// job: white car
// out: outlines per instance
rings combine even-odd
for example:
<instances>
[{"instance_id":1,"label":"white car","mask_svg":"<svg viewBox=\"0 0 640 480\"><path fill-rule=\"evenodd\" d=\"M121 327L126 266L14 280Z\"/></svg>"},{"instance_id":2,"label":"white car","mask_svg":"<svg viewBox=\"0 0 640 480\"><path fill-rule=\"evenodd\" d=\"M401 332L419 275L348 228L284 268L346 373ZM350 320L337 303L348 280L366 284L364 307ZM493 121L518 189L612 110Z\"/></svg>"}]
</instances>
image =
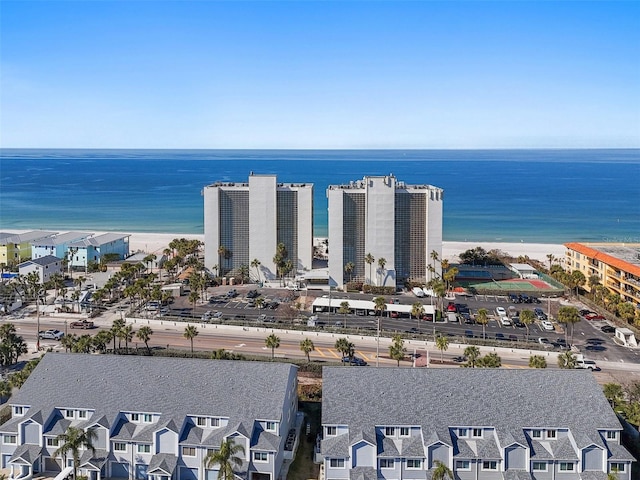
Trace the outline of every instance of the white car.
<instances>
[{"instance_id":1,"label":"white car","mask_svg":"<svg viewBox=\"0 0 640 480\"><path fill-rule=\"evenodd\" d=\"M504 326L511 326L512 324L511 320L506 316L501 316L500 319L500 323Z\"/></svg>"},{"instance_id":2,"label":"white car","mask_svg":"<svg viewBox=\"0 0 640 480\"><path fill-rule=\"evenodd\" d=\"M502 307L496 307L496 311L497 315L499 318L508 316L506 310Z\"/></svg>"},{"instance_id":3,"label":"white car","mask_svg":"<svg viewBox=\"0 0 640 480\"><path fill-rule=\"evenodd\" d=\"M551 331L555 330L553 323L547 320L544 320L540 322L544 330Z\"/></svg>"}]
</instances>

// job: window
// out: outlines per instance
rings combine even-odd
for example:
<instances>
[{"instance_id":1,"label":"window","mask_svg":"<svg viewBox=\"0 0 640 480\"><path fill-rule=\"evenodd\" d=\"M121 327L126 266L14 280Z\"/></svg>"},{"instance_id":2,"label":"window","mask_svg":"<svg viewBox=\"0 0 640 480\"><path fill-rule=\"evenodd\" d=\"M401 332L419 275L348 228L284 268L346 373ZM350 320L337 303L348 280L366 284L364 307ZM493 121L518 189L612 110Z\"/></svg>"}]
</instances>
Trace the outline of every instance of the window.
<instances>
[{"instance_id":1,"label":"window","mask_svg":"<svg viewBox=\"0 0 640 480\"><path fill-rule=\"evenodd\" d=\"M254 453L253 457L254 461L263 462L267 462L268 460L268 453L266 452L254 452Z\"/></svg>"},{"instance_id":2,"label":"window","mask_svg":"<svg viewBox=\"0 0 640 480\"><path fill-rule=\"evenodd\" d=\"M612 462L610 465L610 472L613 472L624 473L625 471L626 464L624 463L616 462Z\"/></svg>"},{"instance_id":3,"label":"window","mask_svg":"<svg viewBox=\"0 0 640 480\"><path fill-rule=\"evenodd\" d=\"M460 428L459 430L458 428L458 437L460 437L464 438L468 437L468 429L464 428Z\"/></svg>"},{"instance_id":4,"label":"window","mask_svg":"<svg viewBox=\"0 0 640 480\"><path fill-rule=\"evenodd\" d=\"M559 467L560 472L573 472L575 468L575 463L569 462L560 462Z\"/></svg>"},{"instance_id":5,"label":"window","mask_svg":"<svg viewBox=\"0 0 640 480\"><path fill-rule=\"evenodd\" d=\"M482 466L482 470L497 470L497 461L483 461Z\"/></svg>"},{"instance_id":6,"label":"window","mask_svg":"<svg viewBox=\"0 0 640 480\"><path fill-rule=\"evenodd\" d=\"M65 413L65 418L74 418L74 411L72 410L66 410Z\"/></svg>"},{"instance_id":7,"label":"window","mask_svg":"<svg viewBox=\"0 0 640 480\"><path fill-rule=\"evenodd\" d=\"M533 430L532 433L532 438L540 438L542 437L542 433L541 430Z\"/></svg>"},{"instance_id":8,"label":"window","mask_svg":"<svg viewBox=\"0 0 640 480\"><path fill-rule=\"evenodd\" d=\"M16 444L17 442L17 436L15 435L3 435L3 443L6 444Z\"/></svg>"},{"instance_id":9,"label":"window","mask_svg":"<svg viewBox=\"0 0 640 480\"><path fill-rule=\"evenodd\" d=\"M195 457L196 455L196 451L195 447L189 447L183 446L182 449L182 456Z\"/></svg>"},{"instance_id":10,"label":"window","mask_svg":"<svg viewBox=\"0 0 640 480\"><path fill-rule=\"evenodd\" d=\"M345 460L343 459L337 459L333 458L335 459L330 459L330 467L333 468L344 468L345 466Z\"/></svg>"},{"instance_id":11,"label":"window","mask_svg":"<svg viewBox=\"0 0 640 480\"><path fill-rule=\"evenodd\" d=\"M140 420L140 415L137 413L132 413L131 416L131 421L134 422L139 422Z\"/></svg>"},{"instance_id":12,"label":"window","mask_svg":"<svg viewBox=\"0 0 640 480\"><path fill-rule=\"evenodd\" d=\"M547 430L546 434L547 438L551 439L555 439L556 437L556 430Z\"/></svg>"},{"instance_id":13,"label":"window","mask_svg":"<svg viewBox=\"0 0 640 480\"><path fill-rule=\"evenodd\" d=\"M474 428L472 431L472 437L477 438L481 438L482 436L482 429L478 428Z\"/></svg>"},{"instance_id":14,"label":"window","mask_svg":"<svg viewBox=\"0 0 640 480\"><path fill-rule=\"evenodd\" d=\"M333 426L328 426L330 427L326 427L327 435L329 436L333 436L337 435L337 427Z\"/></svg>"},{"instance_id":15,"label":"window","mask_svg":"<svg viewBox=\"0 0 640 480\"><path fill-rule=\"evenodd\" d=\"M407 469L421 469L422 467L422 460L418 459L407 459Z\"/></svg>"},{"instance_id":16,"label":"window","mask_svg":"<svg viewBox=\"0 0 640 480\"><path fill-rule=\"evenodd\" d=\"M220 450L218 449L207 449L207 456L212 455L213 455Z\"/></svg>"},{"instance_id":17,"label":"window","mask_svg":"<svg viewBox=\"0 0 640 480\"><path fill-rule=\"evenodd\" d=\"M79 410L78 413L78 417L79 419L83 419L87 418L87 412L84 410Z\"/></svg>"},{"instance_id":18,"label":"window","mask_svg":"<svg viewBox=\"0 0 640 480\"><path fill-rule=\"evenodd\" d=\"M127 448L126 447L126 443L122 442L114 442L113 446L113 450L116 451L122 452L126 452Z\"/></svg>"},{"instance_id":19,"label":"window","mask_svg":"<svg viewBox=\"0 0 640 480\"><path fill-rule=\"evenodd\" d=\"M152 423L152 415L150 414L144 414L143 417L143 422L148 423Z\"/></svg>"},{"instance_id":20,"label":"window","mask_svg":"<svg viewBox=\"0 0 640 480\"><path fill-rule=\"evenodd\" d=\"M204 417L197 417L196 420L196 425L199 426L206 426L207 424L207 419Z\"/></svg>"},{"instance_id":21,"label":"window","mask_svg":"<svg viewBox=\"0 0 640 480\"><path fill-rule=\"evenodd\" d=\"M400 436L403 437L409 437L410 435L410 429L407 427L401 427L400 430Z\"/></svg>"},{"instance_id":22,"label":"window","mask_svg":"<svg viewBox=\"0 0 640 480\"><path fill-rule=\"evenodd\" d=\"M266 422L266 430L269 431L273 431L275 432L277 428L277 426L276 422Z\"/></svg>"},{"instance_id":23,"label":"window","mask_svg":"<svg viewBox=\"0 0 640 480\"><path fill-rule=\"evenodd\" d=\"M24 408L21 406L18 406L14 407L14 415L19 416L25 415L24 414Z\"/></svg>"},{"instance_id":24,"label":"window","mask_svg":"<svg viewBox=\"0 0 640 480\"><path fill-rule=\"evenodd\" d=\"M613 440L617 439L617 432L615 431L607 431L606 434L606 438L609 440Z\"/></svg>"},{"instance_id":25,"label":"window","mask_svg":"<svg viewBox=\"0 0 640 480\"><path fill-rule=\"evenodd\" d=\"M394 459L380 459L380 468L394 468Z\"/></svg>"},{"instance_id":26,"label":"window","mask_svg":"<svg viewBox=\"0 0 640 480\"><path fill-rule=\"evenodd\" d=\"M219 427L220 425L220 419L218 418L211 418L211 426L214 427Z\"/></svg>"},{"instance_id":27,"label":"window","mask_svg":"<svg viewBox=\"0 0 640 480\"><path fill-rule=\"evenodd\" d=\"M542 472L546 472L547 470L547 462L533 462L532 466L532 470L535 471Z\"/></svg>"},{"instance_id":28,"label":"window","mask_svg":"<svg viewBox=\"0 0 640 480\"><path fill-rule=\"evenodd\" d=\"M59 440L56 438L47 438L46 441L46 445L49 447L58 447L59 445Z\"/></svg>"},{"instance_id":29,"label":"window","mask_svg":"<svg viewBox=\"0 0 640 480\"><path fill-rule=\"evenodd\" d=\"M149 444L138 444L137 447L137 453L150 453L151 449L151 445Z\"/></svg>"},{"instance_id":30,"label":"window","mask_svg":"<svg viewBox=\"0 0 640 480\"><path fill-rule=\"evenodd\" d=\"M471 469L471 462L468 460L457 460L455 463L455 469L461 471L470 471Z\"/></svg>"},{"instance_id":31,"label":"window","mask_svg":"<svg viewBox=\"0 0 640 480\"><path fill-rule=\"evenodd\" d=\"M395 428L393 427L386 427L385 430L385 435L388 436L394 436L395 434Z\"/></svg>"}]
</instances>

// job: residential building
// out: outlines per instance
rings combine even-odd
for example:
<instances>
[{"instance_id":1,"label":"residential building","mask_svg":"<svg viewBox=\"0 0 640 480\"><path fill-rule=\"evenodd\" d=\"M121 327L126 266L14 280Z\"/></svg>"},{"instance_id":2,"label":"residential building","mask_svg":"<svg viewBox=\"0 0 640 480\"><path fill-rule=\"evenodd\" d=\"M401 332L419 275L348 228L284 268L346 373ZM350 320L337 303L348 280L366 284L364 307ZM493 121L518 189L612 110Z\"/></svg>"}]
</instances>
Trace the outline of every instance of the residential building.
<instances>
[{"instance_id":1,"label":"residential building","mask_svg":"<svg viewBox=\"0 0 640 480\"><path fill-rule=\"evenodd\" d=\"M24 262L18 265L19 275L25 277L33 272L37 273L40 280L40 285L50 280L51 276L55 274L63 274L63 269L62 260L52 255L38 258Z\"/></svg>"},{"instance_id":2,"label":"residential building","mask_svg":"<svg viewBox=\"0 0 640 480\"><path fill-rule=\"evenodd\" d=\"M278 244L283 243L293 267L292 274L311 269L313 256L313 184L279 184L275 175L256 175L251 173L247 183L215 183L204 188L205 266L210 270L216 270L223 275L245 268L253 278L257 276L256 268L250 266L254 259L259 260L260 281L275 279L277 274L274 259Z\"/></svg>"},{"instance_id":3,"label":"residential building","mask_svg":"<svg viewBox=\"0 0 640 480\"><path fill-rule=\"evenodd\" d=\"M31 258L34 259L50 255L63 259L67 258L67 256L75 253L75 251L69 251L69 245L73 243L86 238L92 235L91 233L81 232L67 232L65 233L39 239L31 242Z\"/></svg>"},{"instance_id":4,"label":"residential building","mask_svg":"<svg viewBox=\"0 0 640 480\"><path fill-rule=\"evenodd\" d=\"M52 236L57 232L39 230L37 231L31 231L18 234L6 232L0 233L0 263L7 265L13 264L16 265L22 261L32 257L31 242Z\"/></svg>"},{"instance_id":5,"label":"residential building","mask_svg":"<svg viewBox=\"0 0 640 480\"><path fill-rule=\"evenodd\" d=\"M293 457L293 447L287 448L287 438L297 422L297 368L291 364L152 357L47 353L23 386L10 400L11 418L0 427L0 457L3 468L9 468L14 478L45 472L52 474L61 470L62 459L52 456L61 443L57 437L71 427L94 430L96 436L93 444L95 452L83 448L80 455L79 474L94 480L110 477L156 480L192 480L217 478L217 467L204 469L204 460L207 454L219 448L228 437L244 448L237 474L245 480L277 480L284 461ZM65 468L73 462L67 457Z\"/></svg>"},{"instance_id":6,"label":"residential building","mask_svg":"<svg viewBox=\"0 0 640 480\"><path fill-rule=\"evenodd\" d=\"M437 369L379 368L328 368L323 368L322 437L319 444L326 480L349 479L370 480L393 479L430 479L439 461L451 470L456 480L526 479L531 480L605 480L607 473L616 471L619 480L630 480L633 457L621 444L622 426L592 374L582 370Z\"/></svg>"},{"instance_id":7,"label":"residential building","mask_svg":"<svg viewBox=\"0 0 640 480\"><path fill-rule=\"evenodd\" d=\"M434 251L440 259L442 252L442 217L443 189L428 185L408 185L391 175L385 176L366 176L361 180L342 185L332 185L328 187L329 273L331 285L341 287L352 279L379 286L394 286L408 280L427 282L441 269L439 263L431 260ZM345 266L351 263L355 266L350 273L345 273ZM373 262L368 264L364 258L371 254ZM384 268L379 266L380 258L385 260Z\"/></svg>"},{"instance_id":8,"label":"residential building","mask_svg":"<svg viewBox=\"0 0 640 480\"><path fill-rule=\"evenodd\" d=\"M622 300L633 303L640 310L640 243L565 243L566 251L565 266L570 271L578 270L583 273L587 281L583 288L590 291L589 278L593 276L597 276L601 284L614 293L619 295Z\"/></svg>"},{"instance_id":9,"label":"residential building","mask_svg":"<svg viewBox=\"0 0 640 480\"><path fill-rule=\"evenodd\" d=\"M106 233L100 235L87 237L75 242L69 243L68 250L74 254L70 258L70 263L71 267L87 268L90 263L100 263L101 258L105 255L110 254L114 254L118 256L117 260L125 259L129 254L129 240L130 234L112 233Z\"/></svg>"}]
</instances>

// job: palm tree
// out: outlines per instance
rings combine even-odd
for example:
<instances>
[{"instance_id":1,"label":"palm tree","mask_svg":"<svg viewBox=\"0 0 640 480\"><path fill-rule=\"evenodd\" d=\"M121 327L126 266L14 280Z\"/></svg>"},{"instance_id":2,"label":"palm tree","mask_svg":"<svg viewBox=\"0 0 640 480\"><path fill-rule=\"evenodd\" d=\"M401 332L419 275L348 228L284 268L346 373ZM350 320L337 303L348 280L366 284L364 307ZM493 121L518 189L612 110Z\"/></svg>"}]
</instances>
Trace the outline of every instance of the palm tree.
<instances>
[{"instance_id":1,"label":"palm tree","mask_svg":"<svg viewBox=\"0 0 640 480\"><path fill-rule=\"evenodd\" d=\"M415 317L417 321L417 325L419 325L419 320L424 314L424 305L420 302L415 302L412 306L411 315Z\"/></svg>"},{"instance_id":2,"label":"palm tree","mask_svg":"<svg viewBox=\"0 0 640 480\"><path fill-rule=\"evenodd\" d=\"M199 333L196 327L192 325L190 325L185 328L184 334L183 332L183 337L188 339L190 340L191 348L191 354L193 358L193 341L194 339Z\"/></svg>"},{"instance_id":3,"label":"palm tree","mask_svg":"<svg viewBox=\"0 0 640 480\"><path fill-rule=\"evenodd\" d=\"M350 311L350 306L348 301L342 301L339 308L337 313L343 314L344 318L344 326L346 329L347 325L347 320L346 316Z\"/></svg>"},{"instance_id":4,"label":"palm tree","mask_svg":"<svg viewBox=\"0 0 640 480\"><path fill-rule=\"evenodd\" d=\"M549 271L551 271L552 263L555 261L556 257L552 254L547 254L546 256L549 261Z\"/></svg>"},{"instance_id":5,"label":"palm tree","mask_svg":"<svg viewBox=\"0 0 640 480\"><path fill-rule=\"evenodd\" d=\"M228 438L222 442L219 450L214 450L207 454L204 460L204 465L205 469L209 469L216 465L220 465L218 476L218 480L235 480L234 468L239 468L242 464L242 459L237 455L240 453L244 454L246 449L241 445L236 445L233 438Z\"/></svg>"},{"instance_id":6,"label":"palm tree","mask_svg":"<svg viewBox=\"0 0 640 480\"><path fill-rule=\"evenodd\" d=\"M120 348L120 338L121 340L120 331L126 326L126 322L122 319L117 319L113 321L112 326L110 330L112 335L113 345L113 351L116 352L116 337L119 341L118 346L118 351Z\"/></svg>"},{"instance_id":7,"label":"palm tree","mask_svg":"<svg viewBox=\"0 0 640 480\"><path fill-rule=\"evenodd\" d=\"M477 361L480 356L480 349L476 346L469 346L465 348L463 355L467 358L467 366L472 367L470 368L475 368Z\"/></svg>"},{"instance_id":8,"label":"palm tree","mask_svg":"<svg viewBox=\"0 0 640 480\"><path fill-rule=\"evenodd\" d=\"M486 338L485 328L488 322L488 312L486 309L482 308L480 309L479 309L475 319L476 323L482 325L483 331L483 339L487 339Z\"/></svg>"},{"instance_id":9,"label":"palm tree","mask_svg":"<svg viewBox=\"0 0 640 480\"><path fill-rule=\"evenodd\" d=\"M344 358L348 357L350 363L355 353L355 346L353 343L349 342L347 338L343 337L338 339L335 343L334 348L341 353L341 360L344 364Z\"/></svg>"},{"instance_id":10,"label":"palm tree","mask_svg":"<svg viewBox=\"0 0 640 480\"><path fill-rule=\"evenodd\" d=\"M386 301L384 297L380 296L373 298L374 306L374 311L375 309L377 315L382 316L382 314L387 308Z\"/></svg>"},{"instance_id":11,"label":"palm tree","mask_svg":"<svg viewBox=\"0 0 640 480\"><path fill-rule=\"evenodd\" d=\"M153 273L153 263L157 258L158 257L154 254L149 254L143 258L143 263L145 263L150 273Z\"/></svg>"},{"instance_id":12,"label":"palm tree","mask_svg":"<svg viewBox=\"0 0 640 480\"><path fill-rule=\"evenodd\" d=\"M436 459L434 462L435 467L432 474L431 479L434 480L445 480L446 478L455 479L452 472L447 465Z\"/></svg>"},{"instance_id":13,"label":"palm tree","mask_svg":"<svg viewBox=\"0 0 640 480\"><path fill-rule=\"evenodd\" d=\"M132 341L133 335L133 326L132 324L128 324L123 328L121 329L120 333L125 343L125 351L128 355L128 344Z\"/></svg>"},{"instance_id":14,"label":"palm tree","mask_svg":"<svg viewBox=\"0 0 640 480\"><path fill-rule=\"evenodd\" d=\"M307 361L310 362L310 352L315 351L315 347L313 342L310 338L306 338L300 342L300 350L304 352L305 353L307 357Z\"/></svg>"},{"instance_id":15,"label":"palm tree","mask_svg":"<svg viewBox=\"0 0 640 480\"><path fill-rule=\"evenodd\" d=\"M148 326L143 326L139 328L139 329L136 333L136 337L142 341L143 341L147 350L149 355L151 355L151 352L148 343L152 334L153 334L153 330Z\"/></svg>"},{"instance_id":16,"label":"palm tree","mask_svg":"<svg viewBox=\"0 0 640 480\"><path fill-rule=\"evenodd\" d=\"M200 298L200 294L195 287L195 286L192 285L192 289L189 294L188 299L189 301L192 305L192 316L195 316L196 310L196 304L197 302Z\"/></svg>"},{"instance_id":17,"label":"palm tree","mask_svg":"<svg viewBox=\"0 0 640 480\"><path fill-rule=\"evenodd\" d=\"M347 273L349 276L349 282L353 281L352 280L352 275L355 268L355 264L352 262L347 262L344 267L345 273Z\"/></svg>"},{"instance_id":18,"label":"palm tree","mask_svg":"<svg viewBox=\"0 0 640 480\"><path fill-rule=\"evenodd\" d=\"M404 359L406 353L406 349L404 346L404 341L399 334L395 334L392 338L393 343L389 347L389 354L391 358L397 361L397 366L399 366L400 361Z\"/></svg>"},{"instance_id":19,"label":"palm tree","mask_svg":"<svg viewBox=\"0 0 640 480\"><path fill-rule=\"evenodd\" d=\"M385 258L384 257L380 257L378 260L378 266L383 276L383 287L386 282L385 267L387 262Z\"/></svg>"},{"instance_id":20,"label":"palm tree","mask_svg":"<svg viewBox=\"0 0 640 480\"><path fill-rule=\"evenodd\" d=\"M441 363L444 363L443 358L443 352L447 350L449 345L449 341L448 337L441 335L440 335L436 337L436 346L441 352Z\"/></svg>"},{"instance_id":21,"label":"palm tree","mask_svg":"<svg viewBox=\"0 0 640 480\"><path fill-rule=\"evenodd\" d=\"M66 467L67 454L70 452L73 460L74 478L78 478L77 472L80 462L80 449L84 449L91 450L95 455L95 449L92 442L97 439L97 435L96 431L92 429L86 430L70 426L65 433L60 434L56 437L60 445L57 450L53 453L53 457L62 456L64 465L61 467Z\"/></svg>"},{"instance_id":22,"label":"palm tree","mask_svg":"<svg viewBox=\"0 0 640 480\"><path fill-rule=\"evenodd\" d=\"M566 351L558 355L558 364L559 368L564 369L573 369L576 367L577 359L575 355L570 351Z\"/></svg>"},{"instance_id":23,"label":"palm tree","mask_svg":"<svg viewBox=\"0 0 640 480\"><path fill-rule=\"evenodd\" d=\"M276 347L277 348L279 348L280 344L280 338L274 334L270 334L265 340L265 344L267 348L271 348L272 354L272 360L274 357Z\"/></svg>"},{"instance_id":24,"label":"palm tree","mask_svg":"<svg viewBox=\"0 0 640 480\"><path fill-rule=\"evenodd\" d=\"M375 259L371 253L367 253L364 258L365 262L369 265L369 284L371 284L371 266L375 260Z\"/></svg>"},{"instance_id":25,"label":"palm tree","mask_svg":"<svg viewBox=\"0 0 640 480\"><path fill-rule=\"evenodd\" d=\"M260 272L259 267L261 266L261 262L256 258L252 260L250 264L251 267L256 269L257 275L257 279L259 283L260 281Z\"/></svg>"},{"instance_id":26,"label":"palm tree","mask_svg":"<svg viewBox=\"0 0 640 480\"><path fill-rule=\"evenodd\" d=\"M531 355L529 361L529 367L532 368L547 368L547 363L545 357L541 355Z\"/></svg>"},{"instance_id":27,"label":"palm tree","mask_svg":"<svg viewBox=\"0 0 640 480\"><path fill-rule=\"evenodd\" d=\"M568 306L564 306L559 308L558 315L558 322L565 325L565 342L569 343L567 335L569 328L571 328L571 344L573 339L573 332L574 324L580 321L581 319L578 309L575 307Z\"/></svg>"},{"instance_id":28,"label":"palm tree","mask_svg":"<svg viewBox=\"0 0 640 480\"><path fill-rule=\"evenodd\" d=\"M526 329L526 337L527 343L529 340L529 325L533 324L535 317L534 313L530 310L523 310L520 315L521 322L525 325Z\"/></svg>"}]
</instances>

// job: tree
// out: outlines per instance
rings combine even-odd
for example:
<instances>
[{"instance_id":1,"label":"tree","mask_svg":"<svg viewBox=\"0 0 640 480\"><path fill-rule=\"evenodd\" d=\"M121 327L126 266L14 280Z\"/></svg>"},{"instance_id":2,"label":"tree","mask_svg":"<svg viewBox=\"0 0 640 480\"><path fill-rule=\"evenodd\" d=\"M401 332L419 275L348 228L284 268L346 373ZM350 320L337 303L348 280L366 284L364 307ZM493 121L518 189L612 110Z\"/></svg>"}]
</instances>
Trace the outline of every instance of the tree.
<instances>
[{"instance_id":1,"label":"tree","mask_svg":"<svg viewBox=\"0 0 640 480\"><path fill-rule=\"evenodd\" d=\"M560 323L565 325L565 340L568 344L569 342L567 335L569 328L571 329L571 344L573 339L573 330L574 324L580 321L581 319L578 309L575 307L568 306L564 306L559 308L557 320Z\"/></svg>"},{"instance_id":2,"label":"tree","mask_svg":"<svg viewBox=\"0 0 640 480\"><path fill-rule=\"evenodd\" d=\"M436 346L441 352L441 363L444 363L443 358L443 352L447 350L449 345L449 341L448 337L442 335L438 335L435 340Z\"/></svg>"},{"instance_id":3,"label":"tree","mask_svg":"<svg viewBox=\"0 0 640 480\"><path fill-rule=\"evenodd\" d=\"M83 429L70 426L65 433L60 434L56 437L60 446L53 454L53 457L63 456L63 470L66 465L67 456L70 452L73 460L74 478L78 478L77 471L80 464L80 449L84 449L91 450L95 455L95 450L93 443L97 438L97 432L93 429L83 430Z\"/></svg>"},{"instance_id":4,"label":"tree","mask_svg":"<svg viewBox=\"0 0 640 480\"><path fill-rule=\"evenodd\" d=\"M424 314L424 305L420 302L414 302L412 305L411 315L415 317L416 318L417 326L418 328L420 318L422 318Z\"/></svg>"},{"instance_id":5,"label":"tree","mask_svg":"<svg viewBox=\"0 0 640 480\"><path fill-rule=\"evenodd\" d=\"M383 287L386 282L386 274L385 267L387 262L385 258L381 256L378 260L378 266L380 271L383 276Z\"/></svg>"},{"instance_id":6,"label":"tree","mask_svg":"<svg viewBox=\"0 0 640 480\"><path fill-rule=\"evenodd\" d=\"M632 323L636 313L636 307L630 302L622 302L617 305L617 315L628 323Z\"/></svg>"},{"instance_id":7,"label":"tree","mask_svg":"<svg viewBox=\"0 0 640 480\"><path fill-rule=\"evenodd\" d=\"M258 282L262 281L261 280L260 272L259 267L261 266L261 262L256 258L252 260L250 264L251 267L256 269L257 277Z\"/></svg>"},{"instance_id":8,"label":"tree","mask_svg":"<svg viewBox=\"0 0 640 480\"><path fill-rule=\"evenodd\" d=\"M448 478L452 480L455 479L452 472L447 465L436 459L434 462L435 467L432 474L431 479L434 480L444 480Z\"/></svg>"},{"instance_id":9,"label":"tree","mask_svg":"<svg viewBox=\"0 0 640 480\"><path fill-rule=\"evenodd\" d=\"M549 271L551 271L551 266L552 268L553 261L555 261L556 257L552 254L547 254L546 256L549 261Z\"/></svg>"},{"instance_id":10,"label":"tree","mask_svg":"<svg viewBox=\"0 0 640 480\"><path fill-rule=\"evenodd\" d=\"M389 347L389 352L390 358L397 361L397 366L399 366L401 360L403 360L406 354L406 349L404 346L404 341L399 334L395 334L392 338L392 343Z\"/></svg>"},{"instance_id":11,"label":"tree","mask_svg":"<svg viewBox=\"0 0 640 480\"><path fill-rule=\"evenodd\" d=\"M184 334L183 332L183 337L188 339L189 341L190 339L191 350L191 354L193 357L193 341L194 339L199 333L196 327L192 325L188 325L185 329Z\"/></svg>"},{"instance_id":12,"label":"tree","mask_svg":"<svg viewBox=\"0 0 640 480\"><path fill-rule=\"evenodd\" d=\"M344 267L345 272L348 276L349 274L349 282L353 281L352 280L352 275L355 268L355 264L352 262L347 262Z\"/></svg>"},{"instance_id":13,"label":"tree","mask_svg":"<svg viewBox=\"0 0 640 480\"><path fill-rule=\"evenodd\" d=\"M128 355L128 344L132 341L133 337L133 325L131 324L127 324L129 325L125 325L120 331L120 334L125 343L125 351Z\"/></svg>"},{"instance_id":14,"label":"tree","mask_svg":"<svg viewBox=\"0 0 640 480\"><path fill-rule=\"evenodd\" d=\"M501 358L495 353L491 352L486 355L478 360L477 366L483 368L499 368L501 365Z\"/></svg>"},{"instance_id":15,"label":"tree","mask_svg":"<svg viewBox=\"0 0 640 480\"><path fill-rule=\"evenodd\" d=\"M577 359L575 355L570 351L566 351L558 355L558 364L559 368L564 369L573 369L576 367Z\"/></svg>"},{"instance_id":16,"label":"tree","mask_svg":"<svg viewBox=\"0 0 640 480\"><path fill-rule=\"evenodd\" d=\"M189 301L192 305L192 316L195 316L196 310L196 305L197 301L200 299L200 294L194 286L192 285L191 287L192 289L189 294L188 299Z\"/></svg>"},{"instance_id":17,"label":"tree","mask_svg":"<svg viewBox=\"0 0 640 480\"><path fill-rule=\"evenodd\" d=\"M288 257L288 252L284 243L280 242L277 246L276 252L273 258L273 261L276 267L276 272L282 283L282 281L286 264Z\"/></svg>"},{"instance_id":18,"label":"tree","mask_svg":"<svg viewBox=\"0 0 640 480\"><path fill-rule=\"evenodd\" d=\"M547 363L545 358L541 355L531 355L529 361L529 367L532 368L547 368Z\"/></svg>"},{"instance_id":19,"label":"tree","mask_svg":"<svg viewBox=\"0 0 640 480\"><path fill-rule=\"evenodd\" d=\"M222 442L219 450L214 450L208 453L204 460L204 465L205 469L210 469L216 465L219 465L218 480L235 480L234 469L239 468L242 464L242 459L237 455L240 453L244 454L245 452L243 445L236 445L233 438L228 438Z\"/></svg>"},{"instance_id":20,"label":"tree","mask_svg":"<svg viewBox=\"0 0 640 480\"><path fill-rule=\"evenodd\" d=\"M603 392L605 396L610 403L614 411L618 405L623 401L624 397L624 393L622 387L618 384L612 383L608 383L603 385Z\"/></svg>"},{"instance_id":21,"label":"tree","mask_svg":"<svg viewBox=\"0 0 640 480\"><path fill-rule=\"evenodd\" d=\"M310 352L315 351L315 347L313 342L310 338L306 338L300 342L300 350L304 352L305 353L307 357L307 361L310 362Z\"/></svg>"},{"instance_id":22,"label":"tree","mask_svg":"<svg viewBox=\"0 0 640 480\"><path fill-rule=\"evenodd\" d=\"M5 323L0 326L0 365L7 366L17 363L20 355L28 353L28 348L22 337L16 334L16 327L11 323Z\"/></svg>"},{"instance_id":23,"label":"tree","mask_svg":"<svg viewBox=\"0 0 640 480\"><path fill-rule=\"evenodd\" d=\"M275 349L279 348L280 344L280 338L274 334L270 334L265 340L265 343L266 347L271 349L272 355L272 360L274 357L275 353Z\"/></svg>"},{"instance_id":24,"label":"tree","mask_svg":"<svg viewBox=\"0 0 640 480\"><path fill-rule=\"evenodd\" d=\"M527 343L529 340L529 326L534 323L535 318L535 314L530 310L526 310L526 309L522 311L521 310L520 316L521 322L525 325L526 329L526 337Z\"/></svg>"},{"instance_id":25,"label":"tree","mask_svg":"<svg viewBox=\"0 0 640 480\"><path fill-rule=\"evenodd\" d=\"M481 354L480 349L476 346L467 346L464 351L464 356L466 357L467 361L465 366L472 367L470 368L475 368L478 360Z\"/></svg>"},{"instance_id":26,"label":"tree","mask_svg":"<svg viewBox=\"0 0 640 480\"><path fill-rule=\"evenodd\" d=\"M367 253L364 259L366 264L367 263L369 266L369 284L371 284L371 266L375 260L375 259L371 253Z\"/></svg>"},{"instance_id":27,"label":"tree","mask_svg":"<svg viewBox=\"0 0 640 480\"><path fill-rule=\"evenodd\" d=\"M570 278L570 283L576 290L575 292L577 297L579 288L585 285L586 283L586 278L584 274L580 271L579 270L575 270L571 273Z\"/></svg>"},{"instance_id":28,"label":"tree","mask_svg":"<svg viewBox=\"0 0 640 480\"><path fill-rule=\"evenodd\" d=\"M433 264L429 270L432 274L436 274L436 262L439 261L439 253L435 250L433 250L430 255L430 257L433 262ZM429 280L433 280L433 276L432 278Z\"/></svg>"},{"instance_id":29,"label":"tree","mask_svg":"<svg viewBox=\"0 0 640 480\"><path fill-rule=\"evenodd\" d=\"M347 319L346 315L351 312L350 311L350 306L348 301L342 301L338 310L338 313L342 314L344 317L344 325L346 329L347 323Z\"/></svg>"},{"instance_id":30,"label":"tree","mask_svg":"<svg viewBox=\"0 0 640 480\"><path fill-rule=\"evenodd\" d=\"M344 358L348 358L350 364L355 352L355 345L347 340L347 338L343 337L338 339L335 343L334 348L341 353L342 361L344 364Z\"/></svg>"},{"instance_id":31,"label":"tree","mask_svg":"<svg viewBox=\"0 0 640 480\"><path fill-rule=\"evenodd\" d=\"M476 323L482 325L483 333L483 339L486 339L486 335L485 328L488 322L488 312L486 309L482 308L480 309L479 309L475 319Z\"/></svg>"},{"instance_id":32,"label":"tree","mask_svg":"<svg viewBox=\"0 0 640 480\"><path fill-rule=\"evenodd\" d=\"M374 309L376 313L376 315L382 316L382 312L384 312L385 311L387 307L385 298L381 296L380 296L373 298L374 305Z\"/></svg>"},{"instance_id":33,"label":"tree","mask_svg":"<svg viewBox=\"0 0 640 480\"><path fill-rule=\"evenodd\" d=\"M153 333L153 330L148 326L143 326L139 328L139 329L136 333L136 337L142 341L144 342L146 348L149 355L151 355L151 352L148 343Z\"/></svg>"}]
</instances>

